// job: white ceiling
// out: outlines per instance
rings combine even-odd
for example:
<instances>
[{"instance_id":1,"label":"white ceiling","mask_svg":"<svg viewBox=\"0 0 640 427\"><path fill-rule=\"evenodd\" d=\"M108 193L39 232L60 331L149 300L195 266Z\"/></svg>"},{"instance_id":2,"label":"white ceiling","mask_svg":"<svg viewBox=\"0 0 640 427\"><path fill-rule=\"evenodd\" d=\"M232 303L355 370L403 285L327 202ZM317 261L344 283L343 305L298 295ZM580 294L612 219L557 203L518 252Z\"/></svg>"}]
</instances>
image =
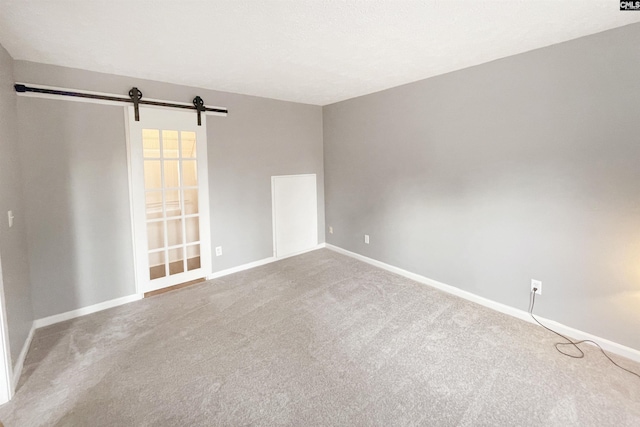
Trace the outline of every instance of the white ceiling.
<instances>
[{"instance_id":1,"label":"white ceiling","mask_svg":"<svg viewBox=\"0 0 640 427\"><path fill-rule=\"evenodd\" d=\"M0 41L14 58L64 66L312 104L324 105L624 25L640 21L640 12L621 12L618 0L425 0L420 1L238 0L234 1L198 0L174 1L110 0L0 0Z\"/></svg>"}]
</instances>

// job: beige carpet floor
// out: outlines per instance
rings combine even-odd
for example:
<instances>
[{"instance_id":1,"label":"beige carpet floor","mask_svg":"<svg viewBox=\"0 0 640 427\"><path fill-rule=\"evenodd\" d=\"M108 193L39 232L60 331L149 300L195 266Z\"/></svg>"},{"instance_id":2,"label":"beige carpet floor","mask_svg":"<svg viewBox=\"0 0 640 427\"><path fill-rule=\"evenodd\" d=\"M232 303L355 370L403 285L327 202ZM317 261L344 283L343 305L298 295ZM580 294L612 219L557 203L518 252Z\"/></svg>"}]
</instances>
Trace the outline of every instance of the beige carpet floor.
<instances>
[{"instance_id":1,"label":"beige carpet floor","mask_svg":"<svg viewBox=\"0 0 640 427\"><path fill-rule=\"evenodd\" d=\"M556 337L545 330L327 250L317 251L37 330L26 363L15 399L0 408L0 419L8 426L262 426L283 425L306 426L500 426L568 426L640 426L640 380L612 366L595 348L585 347L586 359L576 360L560 356L553 347ZM640 365L618 358L625 366L640 371Z\"/></svg>"}]
</instances>

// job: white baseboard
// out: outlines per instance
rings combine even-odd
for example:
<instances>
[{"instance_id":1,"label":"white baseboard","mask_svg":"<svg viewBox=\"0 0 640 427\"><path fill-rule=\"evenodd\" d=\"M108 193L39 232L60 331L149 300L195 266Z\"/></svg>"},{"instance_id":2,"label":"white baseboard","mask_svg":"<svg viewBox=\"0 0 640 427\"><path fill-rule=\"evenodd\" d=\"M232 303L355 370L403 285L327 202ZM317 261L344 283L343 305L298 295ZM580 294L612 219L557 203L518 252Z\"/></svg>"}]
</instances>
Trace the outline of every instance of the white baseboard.
<instances>
[{"instance_id":1,"label":"white baseboard","mask_svg":"<svg viewBox=\"0 0 640 427\"><path fill-rule=\"evenodd\" d=\"M35 329L51 325L57 323L107 309L135 301L143 298L143 294L135 294L107 301L59 314L35 320L34 325Z\"/></svg>"},{"instance_id":2,"label":"white baseboard","mask_svg":"<svg viewBox=\"0 0 640 427\"><path fill-rule=\"evenodd\" d=\"M325 243L320 243L314 247L301 251L289 254L284 256L278 257L275 259L276 261L285 259L303 254L327 247Z\"/></svg>"},{"instance_id":3,"label":"white baseboard","mask_svg":"<svg viewBox=\"0 0 640 427\"><path fill-rule=\"evenodd\" d=\"M210 280L218 278L249 269L261 266L267 264L271 263L277 260L275 257L270 257L238 266L216 272L211 274L206 277L207 280Z\"/></svg>"},{"instance_id":4,"label":"white baseboard","mask_svg":"<svg viewBox=\"0 0 640 427\"><path fill-rule=\"evenodd\" d=\"M303 251L298 252L282 257L277 257L273 256L238 266L216 272L211 274L206 277L207 280L211 280L242 271L257 267L288 258L300 255L309 252L317 250L325 247L325 243L321 243L314 247Z\"/></svg>"},{"instance_id":5,"label":"white baseboard","mask_svg":"<svg viewBox=\"0 0 640 427\"><path fill-rule=\"evenodd\" d=\"M327 243L326 248L410 279L430 286L448 293L465 299L497 311L537 325L526 311L509 306L474 294L446 284L373 259L344 249ZM555 321L536 316L544 324L560 333L578 340L592 340L598 343L603 349L635 361L640 363L640 351L568 326L562 324Z\"/></svg>"},{"instance_id":6,"label":"white baseboard","mask_svg":"<svg viewBox=\"0 0 640 427\"><path fill-rule=\"evenodd\" d=\"M13 393L15 393L23 368L25 360L33 338L36 327L34 322L33 322L27 337L24 343L20 353L13 368L12 387Z\"/></svg>"}]
</instances>

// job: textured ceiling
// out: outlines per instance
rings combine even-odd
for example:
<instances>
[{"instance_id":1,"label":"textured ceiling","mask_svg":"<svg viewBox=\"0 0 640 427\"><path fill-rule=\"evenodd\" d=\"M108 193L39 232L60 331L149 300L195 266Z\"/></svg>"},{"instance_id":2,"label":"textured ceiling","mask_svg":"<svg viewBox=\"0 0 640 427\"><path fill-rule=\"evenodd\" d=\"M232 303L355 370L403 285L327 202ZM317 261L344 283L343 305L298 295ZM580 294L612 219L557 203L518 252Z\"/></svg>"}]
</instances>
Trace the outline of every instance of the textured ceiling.
<instances>
[{"instance_id":1,"label":"textured ceiling","mask_svg":"<svg viewBox=\"0 0 640 427\"><path fill-rule=\"evenodd\" d=\"M38 62L312 104L323 105L354 97L635 22L640 22L640 12L620 12L617 0L554 0L330 1L326 0L254 1L84 0L0 0L0 41L15 59Z\"/></svg>"}]
</instances>

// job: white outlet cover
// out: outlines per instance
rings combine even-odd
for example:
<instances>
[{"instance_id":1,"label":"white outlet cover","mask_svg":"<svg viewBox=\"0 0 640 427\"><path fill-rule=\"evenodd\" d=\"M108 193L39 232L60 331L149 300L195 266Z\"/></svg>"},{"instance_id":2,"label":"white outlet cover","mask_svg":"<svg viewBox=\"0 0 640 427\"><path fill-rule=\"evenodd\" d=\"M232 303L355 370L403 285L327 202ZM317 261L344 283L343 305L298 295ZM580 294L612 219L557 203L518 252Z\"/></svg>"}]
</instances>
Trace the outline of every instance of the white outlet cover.
<instances>
[{"instance_id":1,"label":"white outlet cover","mask_svg":"<svg viewBox=\"0 0 640 427\"><path fill-rule=\"evenodd\" d=\"M536 294L541 295L542 291L542 281L533 279L531 281L531 290L532 292L534 288L537 288Z\"/></svg>"},{"instance_id":2,"label":"white outlet cover","mask_svg":"<svg viewBox=\"0 0 640 427\"><path fill-rule=\"evenodd\" d=\"M331 226L329 226L329 233L332 234L333 234L333 227Z\"/></svg>"},{"instance_id":3,"label":"white outlet cover","mask_svg":"<svg viewBox=\"0 0 640 427\"><path fill-rule=\"evenodd\" d=\"M369 237L370 236L365 234L364 236L364 240L365 244L369 244L370 241Z\"/></svg>"},{"instance_id":4,"label":"white outlet cover","mask_svg":"<svg viewBox=\"0 0 640 427\"><path fill-rule=\"evenodd\" d=\"M221 256L222 254L222 247L220 246L216 247L215 250L216 256Z\"/></svg>"}]
</instances>

